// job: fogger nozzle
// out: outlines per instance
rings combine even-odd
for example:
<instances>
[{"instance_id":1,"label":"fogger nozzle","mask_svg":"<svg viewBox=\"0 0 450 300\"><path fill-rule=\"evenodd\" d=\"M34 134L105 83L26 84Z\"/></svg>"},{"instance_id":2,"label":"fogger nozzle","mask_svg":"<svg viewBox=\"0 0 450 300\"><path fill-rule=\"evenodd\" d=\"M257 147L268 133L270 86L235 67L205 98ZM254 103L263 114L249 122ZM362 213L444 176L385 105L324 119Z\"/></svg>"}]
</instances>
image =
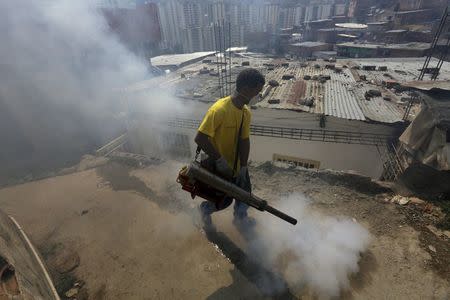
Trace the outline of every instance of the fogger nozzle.
<instances>
[{"instance_id":1,"label":"fogger nozzle","mask_svg":"<svg viewBox=\"0 0 450 300\"><path fill-rule=\"evenodd\" d=\"M223 193L227 196L243 202L261 211L266 211L278 217L291 224L296 225L298 220L272 207L264 200L242 189L231 182L227 181L203 168L196 162L192 162L188 167L183 169L180 173L178 180L183 186L183 189L190 191L193 196L198 195L202 197L202 195L199 191L199 185L195 186L198 181ZM186 186L191 184L192 188ZM182 179L184 176L185 180Z\"/></svg>"}]
</instances>

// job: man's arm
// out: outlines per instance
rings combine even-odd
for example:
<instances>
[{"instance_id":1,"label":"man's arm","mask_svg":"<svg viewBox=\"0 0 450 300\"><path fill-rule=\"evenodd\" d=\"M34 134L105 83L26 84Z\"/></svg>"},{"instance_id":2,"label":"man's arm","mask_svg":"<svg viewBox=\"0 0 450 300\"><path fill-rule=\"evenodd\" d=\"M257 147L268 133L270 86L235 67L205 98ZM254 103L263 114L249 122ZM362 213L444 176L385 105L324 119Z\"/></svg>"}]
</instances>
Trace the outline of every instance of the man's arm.
<instances>
[{"instance_id":1,"label":"man's arm","mask_svg":"<svg viewBox=\"0 0 450 300\"><path fill-rule=\"evenodd\" d=\"M242 167L247 166L249 156L250 148L250 142L249 138L245 139L241 139L240 144L239 154L240 162L240 166Z\"/></svg>"},{"instance_id":2,"label":"man's arm","mask_svg":"<svg viewBox=\"0 0 450 300\"><path fill-rule=\"evenodd\" d=\"M229 166L225 158L221 157L220 153L217 151L211 142L208 135L207 135L199 131L198 130L195 140L197 144L208 156L214 160L215 168L215 172L223 177L230 180L233 176L233 172Z\"/></svg>"},{"instance_id":3,"label":"man's arm","mask_svg":"<svg viewBox=\"0 0 450 300\"><path fill-rule=\"evenodd\" d=\"M195 139L196 144L211 158L215 160L219 159L220 158L220 154L219 153L215 148L209 139L209 136L199 131L198 131L196 136Z\"/></svg>"}]
</instances>

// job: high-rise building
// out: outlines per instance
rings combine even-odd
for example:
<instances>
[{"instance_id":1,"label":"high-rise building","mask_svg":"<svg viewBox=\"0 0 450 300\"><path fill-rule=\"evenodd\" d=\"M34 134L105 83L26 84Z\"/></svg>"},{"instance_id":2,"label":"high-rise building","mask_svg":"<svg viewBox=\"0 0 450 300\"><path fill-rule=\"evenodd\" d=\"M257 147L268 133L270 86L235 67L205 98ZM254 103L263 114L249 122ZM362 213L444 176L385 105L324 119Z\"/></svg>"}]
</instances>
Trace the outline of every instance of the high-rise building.
<instances>
[{"instance_id":1,"label":"high-rise building","mask_svg":"<svg viewBox=\"0 0 450 300\"><path fill-rule=\"evenodd\" d=\"M183 37L183 48L184 52L193 52L202 51L204 50L203 43L203 37L202 28L200 27L193 27L189 28L185 28L183 32L184 32Z\"/></svg>"},{"instance_id":2,"label":"high-rise building","mask_svg":"<svg viewBox=\"0 0 450 300\"><path fill-rule=\"evenodd\" d=\"M174 50L178 52L182 50L183 38L183 28L185 27L184 16L182 13L182 6L178 1L174 0L165 0L158 3L158 7L160 24L162 36L162 40L161 44L162 48Z\"/></svg>"},{"instance_id":3,"label":"high-rise building","mask_svg":"<svg viewBox=\"0 0 450 300\"><path fill-rule=\"evenodd\" d=\"M313 0L293 1L271 0L146 0L158 2L159 15L162 38L161 46L172 50L177 48L185 52L213 50L216 45L216 37L215 24L230 23L223 30L227 35L229 30L232 36L225 38L227 47L230 41L232 46L245 46L250 38L257 33L263 33L266 37L279 32L281 28L289 28L309 21L329 18L334 15L342 15L346 13L346 6L347 0ZM114 0L102 0L106 1L116 1Z\"/></svg>"},{"instance_id":4,"label":"high-rise building","mask_svg":"<svg viewBox=\"0 0 450 300\"><path fill-rule=\"evenodd\" d=\"M202 33L203 51L213 51L215 48L215 38L214 27L211 23L211 25L205 26L203 28Z\"/></svg>"},{"instance_id":5,"label":"high-rise building","mask_svg":"<svg viewBox=\"0 0 450 300\"><path fill-rule=\"evenodd\" d=\"M353 19L356 21L364 21L368 13L370 7L374 1L372 0L350 0L348 12L348 17Z\"/></svg>"},{"instance_id":6,"label":"high-rise building","mask_svg":"<svg viewBox=\"0 0 450 300\"><path fill-rule=\"evenodd\" d=\"M289 28L294 26L295 25L296 13L296 7L285 7L280 9L279 14L279 28Z\"/></svg>"},{"instance_id":7,"label":"high-rise building","mask_svg":"<svg viewBox=\"0 0 450 300\"><path fill-rule=\"evenodd\" d=\"M265 31L264 20L264 5L261 5L261 3L252 3L249 7L249 32L261 32Z\"/></svg>"},{"instance_id":8,"label":"high-rise building","mask_svg":"<svg viewBox=\"0 0 450 300\"><path fill-rule=\"evenodd\" d=\"M333 7L334 5L334 1L332 0L311 0L306 8L305 15L305 21L312 21L316 20L327 19L333 15L334 11Z\"/></svg>"},{"instance_id":9,"label":"high-rise building","mask_svg":"<svg viewBox=\"0 0 450 300\"><path fill-rule=\"evenodd\" d=\"M280 6L278 4L268 3L264 5L264 19L265 31L272 32L276 32L278 23L279 14L279 10Z\"/></svg>"},{"instance_id":10,"label":"high-rise building","mask_svg":"<svg viewBox=\"0 0 450 300\"><path fill-rule=\"evenodd\" d=\"M210 12L210 4L206 1L185 0L181 2L185 24L183 41L183 48L185 52L192 52L210 50L211 42L211 29L210 31L211 23L209 14Z\"/></svg>"},{"instance_id":11,"label":"high-rise building","mask_svg":"<svg viewBox=\"0 0 450 300\"><path fill-rule=\"evenodd\" d=\"M300 5L295 7L294 8L295 12L294 19L294 25L301 25L305 20L306 6L304 5Z\"/></svg>"},{"instance_id":12,"label":"high-rise building","mask_svg":"<svg viewBox=\"0 0 450 300\"><path fill-rule=\"evenodd\" d=\"M215 23L225 19L225 6L223 0L213 0L210 5L210 22Z\"/></svg>"},{"instance_id":13,"label":"high-rise building","mask_svg":"<svg viewBox=\"0 0 450 300\"><path fill-rule=\"evenodd\" d=\"M183 14L186 28L195 28L200 27L202 23L201 6L202 6L200 1L184 1L183 3L182 1Z\"/></svg>"}]
</instances>

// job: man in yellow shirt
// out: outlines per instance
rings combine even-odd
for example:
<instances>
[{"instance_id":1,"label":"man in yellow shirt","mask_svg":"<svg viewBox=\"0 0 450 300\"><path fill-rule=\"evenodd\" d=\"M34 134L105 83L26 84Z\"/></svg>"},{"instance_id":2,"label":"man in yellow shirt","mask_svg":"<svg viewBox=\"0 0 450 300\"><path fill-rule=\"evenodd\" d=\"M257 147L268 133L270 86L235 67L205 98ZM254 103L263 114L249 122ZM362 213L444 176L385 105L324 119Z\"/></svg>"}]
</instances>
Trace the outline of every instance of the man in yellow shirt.
<instances>
[{"instance_id":1,"label":"man in yellow shirt","mask_svg":"<svg viewBox=\"0 0 450 300\"><path fill-rule=\"evenodd\" d=\"M195 140L197 144L208 156L213 165L215 172L223 177L233 181L239 186L247 191L251 192L251 185L247 167L247 162L249 157L250 145L250 129L251 113L248 107L250 100L259 94L265 83L264 76L258 71L254 69L246 69L240 72L236 80L236 90L234 94L218 100L210 107L203 120L198 130ZM217 204L207 201L203 202L200 207L205 223L210 224L212 220L210 216L213 212L224 209L232 203L232 199L229 199L223 203ZM234 210L235 221L241 221L247 218L247 213L248 205L239 201L235 201Z\"/></svg>"}]
</instances>

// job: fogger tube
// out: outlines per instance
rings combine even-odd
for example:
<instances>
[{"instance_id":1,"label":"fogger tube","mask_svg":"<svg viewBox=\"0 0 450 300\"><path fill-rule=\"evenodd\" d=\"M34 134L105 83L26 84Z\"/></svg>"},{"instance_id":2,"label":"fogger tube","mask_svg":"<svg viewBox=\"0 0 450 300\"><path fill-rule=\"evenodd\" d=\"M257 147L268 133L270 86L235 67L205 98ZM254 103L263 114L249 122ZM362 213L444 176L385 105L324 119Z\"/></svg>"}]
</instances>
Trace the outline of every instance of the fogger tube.
<instances>
[{"instance_id":1,"label":"fogger tube","mask_svg":"<svg viewBox=\"0 0 450 300\"><path fill-rule=\"evenodd\" d=\"M267 201L263 200L240 188L234 184L225 180L218 176L209 172L198 164L194 162L189 165L187 172L187 176L196 178L201 181L209 184L218 190L233 198L243 202L261 211L266 211L282 219L291 224L295 225L297 224L297 220L286 214L274 208L267 204Z\"/></svg>"}]
</instances>

